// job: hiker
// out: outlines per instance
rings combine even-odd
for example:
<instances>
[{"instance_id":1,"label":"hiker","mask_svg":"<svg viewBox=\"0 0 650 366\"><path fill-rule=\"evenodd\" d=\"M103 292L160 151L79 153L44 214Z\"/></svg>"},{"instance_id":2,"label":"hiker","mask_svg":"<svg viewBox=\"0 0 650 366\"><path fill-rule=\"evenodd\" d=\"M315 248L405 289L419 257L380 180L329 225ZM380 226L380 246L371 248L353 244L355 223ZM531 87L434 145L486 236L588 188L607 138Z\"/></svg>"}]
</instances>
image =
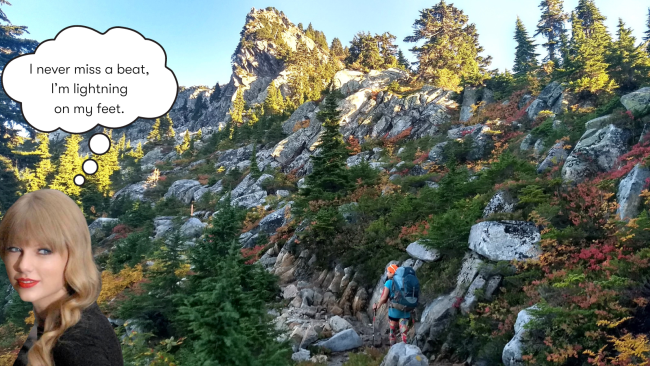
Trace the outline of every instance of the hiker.
<instances>
[{"instance_id":1,"label":"hiker","mask_svg":"<svg viewBox=\"0 0 650 366\"><path fill-rule=\"evenodd\" d=\"M388 312L390 333L389 334L390 346L396 344L396 335L398 326L401 334L402 342L407 343L407 336L409 329L409 324L412 319L411 313L417 304L417 298L419 294L419 284L412 268L408 267L399 267L392 263L387 269L387 276L388 280L385 282L383 291L379 302L373 304L373 311L380 307L385 303L389 304ZM396 297L396 292L400 292L400 285L394 287L393 280L399 269L400 282L408 282L409 286L408 290L411 293Z\"/></svg>"}]
</instances>

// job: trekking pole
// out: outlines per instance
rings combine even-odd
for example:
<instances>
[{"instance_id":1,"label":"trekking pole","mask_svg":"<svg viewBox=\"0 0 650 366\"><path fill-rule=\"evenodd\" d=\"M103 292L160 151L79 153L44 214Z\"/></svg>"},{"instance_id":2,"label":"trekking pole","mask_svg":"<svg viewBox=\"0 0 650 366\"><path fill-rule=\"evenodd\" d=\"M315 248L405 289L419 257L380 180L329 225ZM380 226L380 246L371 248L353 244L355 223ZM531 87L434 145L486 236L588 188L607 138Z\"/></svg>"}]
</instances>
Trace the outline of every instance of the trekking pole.
<instances>
[{"instance_id":1,"label":"trekking pole","mask_svg":"<svg viewBox=\"0 0 650 366\"><path fill-rule=\"evenodd\" d=\"M375 323L376 309L373 308L373 320L372 325L373 335L373 339L372 346L375 347Z\"/></svg>"}]
</instances>

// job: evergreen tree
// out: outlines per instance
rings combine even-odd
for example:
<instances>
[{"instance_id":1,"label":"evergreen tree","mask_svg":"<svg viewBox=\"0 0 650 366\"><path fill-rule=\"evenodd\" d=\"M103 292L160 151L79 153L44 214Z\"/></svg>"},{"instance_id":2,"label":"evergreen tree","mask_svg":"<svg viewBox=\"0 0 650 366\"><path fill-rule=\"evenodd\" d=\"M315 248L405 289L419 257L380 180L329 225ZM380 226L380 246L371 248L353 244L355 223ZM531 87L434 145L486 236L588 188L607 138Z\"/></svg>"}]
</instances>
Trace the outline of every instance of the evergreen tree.
<instances>
[{"instance_id":1,"label":"evergreen tree","mask_svg":"<svg viewBox=\"0 0 650 366\"><path fill-rule=\"evenodd\" d=\"M112 130L103 129L103 133L107 135L111 143L109 150L105 154L99 155L92 154L92 159L96 161L98 165L98 169L95 174L88 176L88 183L96 185L97 191L105 197L112 196L111 191L112 184L111 177L115 171L120 169L118 158L118 154L119 146L112 140Z\"/></svg>"},{"instance_id":2,"label":"evergreen tree","mask_svg":"<svg viewBox=\"0 0 650 366\"><path fill-rule=\"evenodd\" d=\"M313 27L311 23L310 22L306 30L305 31L305 35L310 38L310 39L315 40L315 33Z\"/></svg>"},{"instance_id":3,"label":"evergreen tree","mask_svg":"<svg viewBox=\"0 0 650 366\"><path fill-rule=\"evenodd\" d=\"M542 0L539 6L542 11L541 17L537 27L537 31L534 36L540 35L544 36L548 41L542 45L548 50L548 54L544 59L544 61L553 61L556 66L560 65L559 53L561 44L560 43L563 34L566 33L565 22L567 19L567 15L563 10L563 0Z\"/></svg>"},{"instance_id":4,"label":"evergreen tree","mask_svg":"<svg viewBox=\"0 0 650 366\"><path fill-rule=\"evenodd\" d=\"M410 61L406 58L401 49L400 51L399 49L397 57L397 65L407 71L411 72L411 65Z\"/></svg>"},{"instance_id":5,"label":"evergreen tree","mask_svg":"<svg viewBox=\"0 0 650 366\"><path fill-rule=\"evenodd\" d=\"M241 254L237 239L232 239L224 243L215 241L212 245L219 247L219 251L225 252L215 267L217 275L200 281L190 290L190 294L176 297L184 304L179 309L178 323L185 328L190 338L184 343L189 365L210 365L287 366L291 364L291 349L286 341L280 343L275 340L280 333L274 328L271 316L267 314L266 303L275 298L276 279L259 264L247 265Z\"/></svg>"},{"instance_id":6,"label":"evergreen tree","mask_svg":"<svg viewBox=\"0 0 650 366\"><path fill-rule=\"evenodd\" d=\"M250 169L250 173L252 177L257 179L261 176L261 172L258 165L256 157L257 150L256 152L257 147L257 143L253 141L253 148L252 152Z\"/></svg>"},{"instance_id":7,"label":"evergreen tree","mask_svg":"<svg viewBox=\"0 0 650 366\"><path fill-rule=\"evenodd\" d=\"M169 115L169 113L166 114L166 115L160 118L160 134L163 141L167 141L172 140L174 139L176 134L175 133L173 126L173 122Z\"/></svg>"},{"instance_id":8,"label":"evergreen tree","mask_svg":"<svg viewBox=\"0 0 650 366\"><path fill-rule=\"evenodd\" d=\"M341 42L338 38L334 38L332 41L330 48L330 54L335 57L343 57L345 53Z\"/></svg>"},{"instance_id":9,"label":"evergreen tree","mask_svg":"<svg viewBox=\"0 0 650 366\"><path fill-rule=\"evenodd\" d=\"M281 114L284 108L284 100L280 91L276 86L274 82L271 82L267 90L267 96L264 102L264 109L265 113L270 114Z\"/></svg>"},{"instance_id":10,"label":"evergreen tree","mask_svg":"<svg viewBox=\"0 0 650 366\"><path fill-rule=\"evenodd\" d=\"M595 94L602 91L609 92L617 87L616 83L612 80L606 72L609 66L605 60L605 50L610 45L609 36L603 23L597 22L593 23L592 33L589 38L583 30L581 20L577 18L577 14L572 13L572 24L571 59L570 61L571 73L569 77L570 82L568 86L576 92L589 92Z\"/></svg>"},{"instance_id":11,"label":"evergreen tree","mask_svg":"<svg viewBox=\"0 0 650 366\"><path fill-rule=\"evenodd\" d=\"M5 13L0 9L0 50L0 71L4 70L5 65L12 59L24 54L33 52L38 45L37 41L29 39L21 38L25 33L30 34L27 30L27 26L12 25ZM35 131L24 119L21 110L20 105L12 101L5 93L4 88L0 88L0 125L8 125L15 129L15 125L19 125L29 133L30 138L34 138ZM6 1L2 0L0 5L11 5ZM0 133L4 133L8 131L0 131Z\"/></svg>"},{"instance_id":12,"label":"evergreen tree","mask_svg":"<svg viewBox=\"0 0 650 366\"><path fill-rule=\"evenodd\" d=\"M220 99L221 95L221 88L218 82L217 82L214 88L214 90L210 96L209 100L212 104L213 103Z\"/></svg>"},{"instance_id":13,"label":"evergreen tree","mask_svg":"<svg viewBox=\"0 0 650 366\"><path fill-rule=\"evenodd\" d=\"M161 124L160 118L157 118L154 123L150 132L147 138L147 140L155 144L155 143L160 142L162 138L160 130L160 126Z\"/></svg>"},{"instance_id":14,"label":"evergreen tree","mask_svg":"<svg viewBox=\"0 0 650 366\"><path fill-rule=\"evenodd\" d=\"M234 124L241 124L243 121L243 115L245 104L243 96L243 89L238 87L236 94L235 99L232 104L232 108L230 110L231 119Z\"/></svg>"},{"instance_id":15,"label":"evergreen tree","mask_svg":"<svg viewBox=\"0 0 650 366\"><path fill-rule=\"evenodd\" d=\"M442 0L436 6L420 11L420 16L413 25L414 34L405 38L404 42L414 42L425 41L422 46L415 46L410 50L418 56L418 77L426 82L430 82L440 87L459 91L462 79L471 84L480 84L487 76L486 68L491 62L491 57L484 58L478 55L483 50L478 41L478 34L474 24L468 24L468 18L463 12L452 5L448 5Z\"/></svg>"},{"instance_id":16,"label":"evergreen tree","mask_svg":"<svg viewBox=\"0 0 650 366\"><path fill-rule=\"evenodd\" d=\"M623 20L619 17L617 36L617 40L613 43L607 53L607 60L609 64L609 74L619 86L622 93L627 93L635 90L650 80L650 58L643 47L643 45L636 46L636 39L632 34L632 28L626 28Z\"/></svg>"},{"instance_id":17,"label":"evergreen tree","mask_svg":"<svg viewBox=\"0 0 650 366\"><path fill-rule=\"evenodd\" d=\"M380 52L380 48L376 37L372 36L370 33L358 32L354 37L351 43L349 54L346 60L346 62L350 68L366 71L371 70L383 70L384 60Z\"/></svg>"},{"instance_id":18,"label":"evergreen tree","mask_svg":"<svg viewBox=\"0 0 650 366\"><path fill-rule=\"evenodd\" d=\"M648 53L650 54L650 8L648 8L648 12L647 27L649 29L645 32L645 36L643 39L646 43L647 41L647 46L646 48Z\"/></svg>"},{"instance_id":19,"label":"evergreen tree","mask_svg":"<svg viewBox=\"0 0 650 366\"><path fill-rule=\"evenodd\" d=\"M189 150L190 146L190 140L189 129L185 131L184 137L182 143L181 143L175 147L176 151L180 157L182 155Z\"/></svg>"},{"instance_id":20,"label":"evergreen tree","mask_svg":"<svg viewBox=\"0 0 650 366\"><path fill-rule=\"evenodd\" d=\"M147 271L145 276L147 280L142 283L142 291L138 293L129 292L126 300L122 302L117 310L116 315L125 318L134 319L137 325L142 326L146 329L153 329L153 333L157 336L167 338L175 333L169 323L178 315L177 307L178 303L174 296L182 292L181 281L185 274L188 265L184 259L185 245L179 230L175 229L170 236L160 248L154 252L151 258L155 263Z\"/></svg>"},{"instance_id":21,"label":"evergreen tree","mask_svg":"<svg viewBox=\"0 0 650 366\"><path fill-rule=\"evenodd\" d=\"M515 34L514 38L517 43L513 70L516 75L523 75L534 70L538 67L537 58L538 54L535 53L535 45L533 39L529 38L528 34L520 18L517 17Z\"/></svg>"},{"instance_id":22,"label":"evergreen tree","mask_svg":"<svg viewBox=\"0 0 650 366\"><path fill-rule=\"evenodd\" d=\"M581 21L581 25L584 32L587 38L591 38L594 33L596 24L600 24L604 26L604 22L606 19L595 5L594 0L579 0L579 3L575 11L577 19Z\"/></svg>"},{"instance_id":23,"label":"evergreen tree","mask_svg":"<svg viewBox=\"0 0 650 366\"><path fill-rule=\"evenodd\" d=\"M123 158L124 156L124 154L127 149L126 142L126 137L124 131L123 134L117 144L119 158Z\"/></svg>"},{"instance_id":24,"label":"evergreen tree","mask_svg":"<svg viewBox=\"0 0 650 366\"><path fill-rule=\"evenodd\" d=\"M196 101L194 107L194 111L192 116L192 120L197 121L201 116L204 109L207 108L207 104L204 101L204 99L201 94L197 95Z\"/></svg>"},{"instance_id":25,"label":"evergreen tree","mask_svg":"<svg viewBox=\"0 0 650 366\"><path fill-rule=\"evenodd\" d=\"M321 110L318 114L318 119L323 121L324 131L319 140L318 148L320 153L312 156L313 165L313 169L312 173L306 176L305 183L306 187L301 189L301 195L308 201L315 199L331 200L344 194L353 186L346 165L346 160L349 155L339 129L340 113L337 109L338 105L337 100L337 96L335 92L331 92L327 96L321 106Z\"/></svg>"},{"instance_id":26,"label":"evergreen tree","mask_svg":"<svg viewBox=\"0 0 650 366\"><path fill-rule=\"evenodd\" d=\"M27 193L45 188L47 185L47 180L49 176L54 170L51 160L50 161L51 155L49 152L49 134L45 133L38 133L35 138L39 143L37 150L40 156L40 160L36 165L35 170L34 179L27 184Z\"/></svg>"},{"instance_id":27,"label":"evergreen tree","mask_svg":"<svg viewBox=\"0 0 650 366\"><path fill-rule=\"evenodd\" d=\"M136 163L137 162L144 156L144 153L142 149L142 145L141 142L138 142L138 144L135 150L131 151L128 155L134 158Z\"/></svg>"},{"instance_id":28,"label":"evergreen tree","mask_svg":"<svg viewBox=\"0 0 650 366\"><path fill-rule=\"evenodd\" d=\"M58 169L56 174L49 188L52 189L57 189L71 197L78 197L80 194L80 187L74 183L74 177L78 174L82 174L82 164L83 160L78 152L79 148L79 144L82 139L81 135L75 134L71 134L66 139L65 150L59 158Z\"/></svg>"},{"instance_id":29,"label":"evergreen tree","mask_svg":"<svg viewBox=\"0 0 650 366\"><path fill-rule=\"evenodd\" d=\"M383 62L382 68L388 68L397 67L398 63L397 62L398 47L394 43L396 37L388 32L386 32L380 35L375 34L375 38L378 43Z\"/></svg>"}]
</instances>

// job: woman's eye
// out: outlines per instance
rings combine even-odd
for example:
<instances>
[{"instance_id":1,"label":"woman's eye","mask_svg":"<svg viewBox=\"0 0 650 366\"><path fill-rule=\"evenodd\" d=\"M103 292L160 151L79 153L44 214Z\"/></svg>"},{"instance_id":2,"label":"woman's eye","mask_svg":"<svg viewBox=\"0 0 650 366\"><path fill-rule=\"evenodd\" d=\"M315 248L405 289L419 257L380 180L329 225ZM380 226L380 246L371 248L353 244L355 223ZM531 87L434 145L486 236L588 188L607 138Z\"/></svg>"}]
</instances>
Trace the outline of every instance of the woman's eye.
<instances>
[{"instance_id":1,"label":"woman's eye","mask_svg":"<svg viewBox=\"0 0 650 366\"><path fill-rule=\"evenodd\" d=\"M20 251L20 249L15 247L9 247L5 249L9 252L13 252Z\"/></svg>"},{"instance_id":2,"label":"woman's eye","mask_svg":"<svg viewBox=\"0 0 650 366\"><path fill-rule=\"evenodd\" d=\"M45 255L53 253L48 249L39 249L39 253L41 254L45 254Z\"/></svg>"}]
</instances>

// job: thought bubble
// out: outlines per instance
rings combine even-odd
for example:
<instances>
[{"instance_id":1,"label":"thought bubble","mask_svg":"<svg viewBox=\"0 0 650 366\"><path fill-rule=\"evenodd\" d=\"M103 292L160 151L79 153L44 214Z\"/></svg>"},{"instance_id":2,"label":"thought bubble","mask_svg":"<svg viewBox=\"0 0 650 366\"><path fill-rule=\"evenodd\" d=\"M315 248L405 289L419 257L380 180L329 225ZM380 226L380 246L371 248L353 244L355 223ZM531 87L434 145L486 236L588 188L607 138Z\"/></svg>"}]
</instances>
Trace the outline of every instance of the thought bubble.
<instances>
[{"instance_id":1,"label":"thought bubble","mask_svg":"<svg viewBox=\"0 0 650 366\"><path fill-rule=\"evenodd\" d=\"M166 53L159 44L128 28L114 27L102 33L84 26L71 26L60 31L55 38L42 42L33 53L20 56L10 61L2 72L2 86L9 97L22 105L22 112L26 121L37 130L44 132L52 132L59 129L72 134L85 133L98 125L108 128L122 128L139 118L157 118L166 114L172 107L178 93L178 83L174 74L166 65Z\"/></svg>"}]
</instances>

